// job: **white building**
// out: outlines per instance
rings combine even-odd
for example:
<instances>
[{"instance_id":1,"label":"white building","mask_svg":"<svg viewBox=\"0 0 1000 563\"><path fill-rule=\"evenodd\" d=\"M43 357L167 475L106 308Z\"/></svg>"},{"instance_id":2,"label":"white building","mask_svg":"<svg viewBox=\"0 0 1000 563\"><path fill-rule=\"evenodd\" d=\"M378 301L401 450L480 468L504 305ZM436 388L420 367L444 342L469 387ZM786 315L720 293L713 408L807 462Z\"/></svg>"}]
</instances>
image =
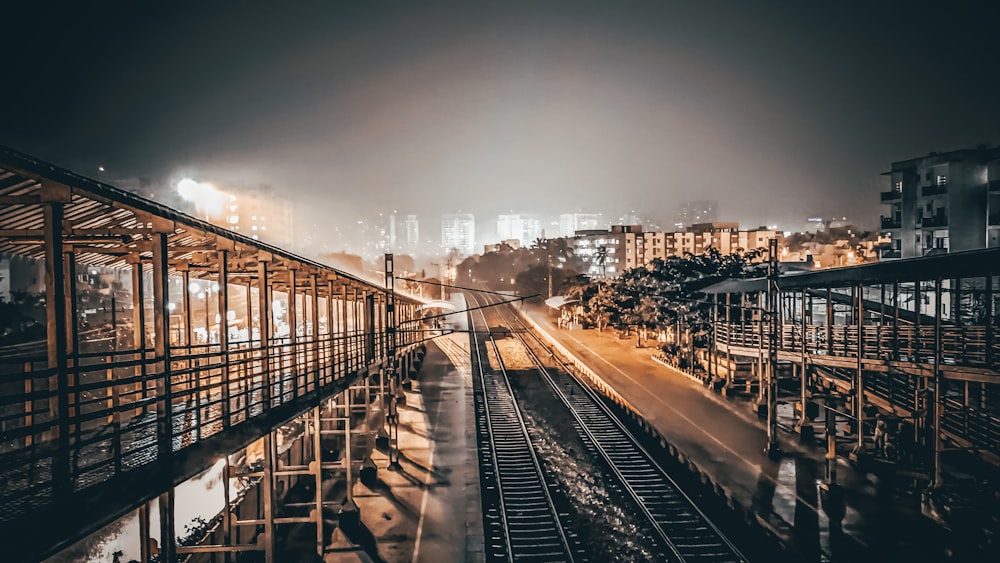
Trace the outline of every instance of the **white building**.
<instances>
[{"instance_id":1,"label":"white building","mask_svg":"<svg viewBox=\"0 0 1000 563\"><path fill-rule=\"evenodd\" d=\"M497 225L497 237L501 240L519 240L521 247L529 247L535 239L545 238L545 234L541 219L537 215L523 214L505 214L498 216Z\"/></svg>"},{"instance_id":2,"label":"white building","mask_svg":"<svg viewBox=\"0 0 1000 563\"><path fill-rule=\"evenodd\" d=\"M475 253L475 219L473 214L466 213L442 214L441 231L441 249L448 253L453 247L466 256Z\"/></svg>"},{"instance_id":3,"label":"white building","mask_svg":"<svg viewBox=\"0 0 1000 563\"><path fill-rule=\"evenodd\" d=\"M404 223L404 249L408 252L414 252L419 246L420 241L419 234L419 224L416 215L411 214L406 216Z\"/></svg>"},{"instance_id":4,"label":"white building","mask_svg":"<svg viewBox=\"0 0 1000 563\"><path fill-rule=\"evenodd\" d=\"M589 213L564 213L559 216L559 236L564 237L571 237L575 235L577 231L592 230L598 230L601 221L599 214Z\"/></svg>"}]
</instances>

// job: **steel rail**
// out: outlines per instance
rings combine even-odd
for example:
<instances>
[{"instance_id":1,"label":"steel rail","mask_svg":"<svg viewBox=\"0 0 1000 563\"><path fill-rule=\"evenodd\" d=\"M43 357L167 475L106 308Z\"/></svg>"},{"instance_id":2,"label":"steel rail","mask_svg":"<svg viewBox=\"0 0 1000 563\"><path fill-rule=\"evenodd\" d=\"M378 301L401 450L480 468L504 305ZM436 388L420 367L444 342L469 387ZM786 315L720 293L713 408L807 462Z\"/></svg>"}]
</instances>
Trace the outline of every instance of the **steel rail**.
<instances>
[{"instance_id":1,"label":"steel rail","mask_svg":"<svg viewBox=\"0 0 1000 563\"><path fill-rule=\"evenodd\" d=\"M500 372L492 371L487 377L479 336L470 310L470 339L479 369L478 379L482 390L482 400L476 405L481 467L494 472L482 481L487 489L491 483L496 487L498 506L487 506L487 497L483 497L484 531L487 535L487 560L528 561L574 561L574 555L548 487L542 467L531 441L522 413L513 395L499 348L491 334L489 342L500 363ZM478 310L488 333L489 327L483 310Z\"/></svg>"},{"instance_id":2,"label":"steel rail","mask_svg":"<svg viewBox=\"0 0 1000 563\"><path fill-rule=\"evenodd\" d=\"M523 344L541 374L577 421L578 428L632 497L678 561L744 562L748 561L730 540L695 504L605 404L591 387L577 380L566 364L515 314L511 313L520 330L511 330ZM532 338L569 376L560 384L528 343L525 333L530 334Z\"/></svg>"}]
</instances>

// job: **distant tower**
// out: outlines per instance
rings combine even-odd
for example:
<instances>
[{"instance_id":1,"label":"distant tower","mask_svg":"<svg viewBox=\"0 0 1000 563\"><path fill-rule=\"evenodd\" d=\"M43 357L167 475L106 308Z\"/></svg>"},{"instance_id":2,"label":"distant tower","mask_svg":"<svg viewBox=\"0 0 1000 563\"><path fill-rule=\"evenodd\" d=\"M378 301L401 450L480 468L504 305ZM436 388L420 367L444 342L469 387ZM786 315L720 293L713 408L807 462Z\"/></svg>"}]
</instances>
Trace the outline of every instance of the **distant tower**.
<instances>
[{"instance_id":1,"label":"distant tower","mask_svg":"<svg viewBox=\"0 0 1000 563\"><path fill-rule=\"evenodd\" d=\"M441 249L447 252L456 247L464 255L472 255L475 251L475 219L473 214L464 213L442 214L441 233Z\"/></svg>"},{"instance_id":2,"label":"distant tower","mask_svg":"<svg viewBox=\"0 0 1000 563\"><path fill-rule=\"evenodd\" d=\"M408 252L413 252L419 247L419 225L416 215L411 214L406 216L404 223L405 241L405 247Z\"/></svg>"}]
</instances>

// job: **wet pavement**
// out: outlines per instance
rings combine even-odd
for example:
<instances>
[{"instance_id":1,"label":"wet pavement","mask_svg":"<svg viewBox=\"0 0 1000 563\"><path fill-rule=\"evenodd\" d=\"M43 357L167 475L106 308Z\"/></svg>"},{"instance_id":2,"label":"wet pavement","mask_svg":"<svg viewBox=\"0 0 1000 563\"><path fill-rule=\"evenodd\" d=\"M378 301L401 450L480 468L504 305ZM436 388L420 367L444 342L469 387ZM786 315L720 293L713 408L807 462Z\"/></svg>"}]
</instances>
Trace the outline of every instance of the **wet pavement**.
<instances>
[{"instance_id":1,"label":"wet pavement","mask_svg":"<svg viewBox=\"0 0 1000 563\"><path fill-rule=\"evenodd\" d=\"M825 472L825 450L810 442L801 442L798 435L782 430L780 438L782 458L772 461L765 453L766 429L749 402L719 396L685 374L651 360L657 348L636 348L634 339L617 339L611 331L599 335L595 330L567 330L557 328L544 309L528 309L531 318L626 399L682 456L725 494L729 501L749 510L760 525L778 537L803 561L942 561L950 556L945 532L921 513L918 496L900 491L854 469L843 456L838 465L838 480L843 486L846 512L839 526L824 512L820 485ZM845 442L841 454L845 456L851 445Z\"/></svg>"}]
</instances>

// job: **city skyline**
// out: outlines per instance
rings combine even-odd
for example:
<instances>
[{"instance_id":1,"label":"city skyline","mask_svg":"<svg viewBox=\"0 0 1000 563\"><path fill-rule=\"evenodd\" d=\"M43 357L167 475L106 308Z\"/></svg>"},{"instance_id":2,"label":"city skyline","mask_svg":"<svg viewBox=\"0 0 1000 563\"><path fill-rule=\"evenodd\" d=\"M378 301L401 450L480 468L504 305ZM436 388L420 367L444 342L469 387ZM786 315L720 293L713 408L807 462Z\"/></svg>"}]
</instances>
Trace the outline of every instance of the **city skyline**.
<instances>
[{"instance_id":1,"label":"city skyline","mask_svg":"<svg viewBox=\"0 0 1000 563\"><path fill-rule=\"evenodd\" d=\"M45 21L50 32L45 42L30 41L31 25L7 32L8 53L21 43L9 72L27 87L3 89L1 143L103 180L136 180L164 186L184 176L221 185L272 185L304 210L301 221L332 230L376 209L400 209L419 216L460 210L488 216L514 208L552 215L570 208L598 209L617 214L636 208L668 225L684 201L719 200L720 219L758 226L815 215L855 217L859 224L878 227L878 209L869 205L871 194L884 190L886 163L927 153L997 143L1000 111L990 98L998 80L988 64L1000 50L988 26L997 7L975 4L884 6L790 6L778 4L678 7L661 4L512 3L501 6L429 5L421 9L317 4L295 9L214 3L192 14L176 6L107 8L87 5L43 14L34 6L15 7L12 20ZM67 80L76 85L71 95L60 86Z\"/></svg>"}]
</instances>

